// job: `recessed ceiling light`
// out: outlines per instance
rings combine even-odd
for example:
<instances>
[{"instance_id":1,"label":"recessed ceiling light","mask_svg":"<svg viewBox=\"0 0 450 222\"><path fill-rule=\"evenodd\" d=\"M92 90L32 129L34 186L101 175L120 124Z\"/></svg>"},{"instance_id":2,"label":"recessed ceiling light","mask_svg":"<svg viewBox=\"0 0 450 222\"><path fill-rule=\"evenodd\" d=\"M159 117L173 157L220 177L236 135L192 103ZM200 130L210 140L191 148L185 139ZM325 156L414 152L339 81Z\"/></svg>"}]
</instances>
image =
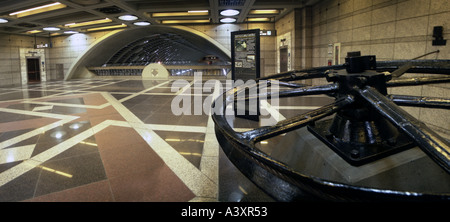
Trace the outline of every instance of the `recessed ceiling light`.
<instances>
[{"instance_id":1,"label":"recessed ceiling light","mask_svg":"<svg viewBox=\"0 0 450 222\"><path fill-rule=\"evenodd\" d=\"M162 24L169 24L186 23L207 23L211 21L208 19L198 19L196 20L164 20L163 19Z\"/></svg>"},{"instance_id":2,"label":"recessed ceiling light","mask_svg":"<svg viewBox=\"0 0 450 222\"><path fill-rule=\"evenodd\" d=\"M87 29L87 31L93 31L104 30L111 29L124 28L128 26L125 24L120 24L122 25L118 25L108 26L95 28Z\"/></svg>"},{"instance_id":3,"label":"recessed ceiling light","mask_svg":"<svg viewBox=\"0 0 450 222\"><path fill-rule=\"evenodd\" d=\"M271 20L270 18L248 18L247 21L252 22L267 22Z\"/></svg>"},{"instance_id":4,"label":"recessed ceiling light","mask_svg":"<svg viewBox=\"0 0 450 222\"><path fill-rule=\"evenodd\" d=\"M58 2L54 2L56 3L53 3L36 7L23 10L15 12L8 14L11 16L23 17L27 16L41 13L59 9L67 7L67 6Z\"/></svg>"},{"instance_id":5,"label":"recessed ceiling light","mask_svg":"<svg viewBox=\"0 0 450 222\"><path fill-rule=\"evenodd\" d=\"M31 30L29 31L25 32L28 34L33 34L43 32L40 30Z\"/></svg>"},{"instance_id":6,"label":"recessed ceiling light","mask_svg":"<svg viewBox=\"0 0 450 222\"><path fill-rule=\"evenodd\" d=\"M240 12L237 10L231 9L227 9L229 10L224 10L220 12L221 15L226 16L234 16L239 14Z\"/></svg>"},{"instance_id":7,"label":"recessed ceiling light","mask_svg":"<svg viewBox=\"0 0 450 222\"><path fill-rule=\"evenodd\" d=\"M73 23L65 24L65 26L70 28L86 26L100 24L112 22L112 20L108 18L104 18L106 19L102 19L89 21L77 23Z\"/></svg>"},{"instance_id":8,"label":"recessed ceiling light","mask_svg":"<svg viewBox=\"0 0 450 222\"><path fill-rule=\"evenodd\" d=\"M43 30L48 31L59 31L60 29L61 28L53 27L47 27L43 28Z\"/></svg>"},{"instance_id":9,"label":"recessed ceiling light","mask_svg":"<svg viewBox=\"0 0 450 222\"><path fill-rule=\"evenodd\" d=\"M236 19L232 18L224 18L220 20L220 22L225 23L229 23L236 22Z\"/></svg>"},{"instance_id":10,"label":"recessed ceiling light","mask_svg":"<svg viewBox=\"0 0 450 222\"><path fill-rule=\"evenodd\" d=\"M8 21L8 20L1 18L0 19L0 23L7 23Z\"/></svg>"},{"instance_id":11,"label":"recessed ceiling light","mask_svg":"<svg viewBox=\"0 0 450 222\"><path fill-rule=\"evenodd\" d=\"M63 33L68 34L76 34L80 32L75 31L66 31Z\"/></svg>"},{"instance_id":12,"label":"recessed ceiling light","mask_svg":"<svg viewBox=\"0 0 450 222\"><path fill-rule=\"evenodd\" d=\"M207 10L192 10L194 11L172 12L162 12L152 13L152 17L174 17L191 16L198 16L209 15L209 11Z\"/></svg>"},{"instance_id":13,"label":"recessed ceiling light","mask_svg":"<svg viewBox=\"0 0 450 222\"><path fill-rule=\"evenodd\" d=\"M258 9L254 10L252 10L251 9L250 14L278 14L279 12L279 10L275 9Z\"/></svg>"},{"instance_id":14,"label":"recessed ceiling light","mask_svg":"<svg viewBox=\"0 0 450 222\"><path fill-rule=\"evenodd\" d=\"M208 13L208 10L189 10L188 13L195 13L193 14L198 13Z\"/></svg>"},{"instance_id":15,"label":"recessed ceiling light","mask_svg":"<svg viewBox=\"0 0 450 222\"><path fill-rule=\"evenodd\" d=\"M134 25L141 26L147 26L151 24L148 22L143 21L141 22L137 22L133 23Z\"/></svg>"},{"instance_id":16,"label":"recessed ceiling light","mask_svg":"<svg viewBox=\"0 0 450 222\"><path fill-rule=\"evenodd\" d=\"M131 15L123 15L118 17L120 20L129 21L137 20L138 18L137 16Z\"/></svg>"}]
</instances>

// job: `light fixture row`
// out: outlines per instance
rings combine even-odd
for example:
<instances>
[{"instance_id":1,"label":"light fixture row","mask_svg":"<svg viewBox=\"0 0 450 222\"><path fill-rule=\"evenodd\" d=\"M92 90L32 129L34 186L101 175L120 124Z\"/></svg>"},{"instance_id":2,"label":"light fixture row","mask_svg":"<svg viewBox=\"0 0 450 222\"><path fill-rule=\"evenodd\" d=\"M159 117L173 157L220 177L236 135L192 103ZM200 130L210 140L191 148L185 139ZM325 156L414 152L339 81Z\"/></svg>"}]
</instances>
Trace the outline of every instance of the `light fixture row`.
<instances>
[{"instance_id":1,"label":"light fixture row","mask_svg":"<svg viewBox=\"0 0 450 222\"><path fill-rule=\"evenodd\" d=\"M237 21L235 17L234 19L233 16L237 16L240 12L238 10L232 9L228 9L220 12L221 16L230 16L221 19L220 22L225 23L232 23ZM248 13L254 15L262 15L267 14L265 15L272 14L278 14L280 11L276 9L255 9L257 10L252 10ZM248 23L249 22L264 22L271 21L271 19L267 17L261 17L259 18L247 18Z\"/></svg>"},{"instance_id":2,"label":"light fixture row","mask_svg":"<svg viewBox=\"0 0 450 222\"><path fill-rule=\"evenodd\" d=\"M156 18L171 17L194 16L209 15L209 10L197 10L193 11L165 12L158 12L152 13L152 17ZM235 9L227 9L220 11L220 15L225 17L220 19L220 23L233 23L237 21L236 16L240 14L240 11ZM189 23L206 23L210 22L210 19L196 19L180 20L174 19L176 20L161 20L161 24L168 24ZM248 12L253 15L263 15L278 14L280 11L277 9L256 9ZM246 22L247 21L252 22L260 22L271 21L271 19L267 17L263 17L259 18L247 18Z\"/></svg>"},{"instance_id":3,"label":"light fixture row","mask_svg":"<svg viewBox=\"0 0 450 222\"><path fill-rule=\"evenodd\" d=\"M77 23L69 23L64 25L65 27L70 28L74 28L92 25L101 24L112 22L112 20L108 18L103 19L95 20L85 22ZM111 29L128 27L125 23L120 25L104 26L105 27L90 28L86 30L88 31L93 31ZM131 21L138 20L138 17L133 15L122 15L124 16L119 16L119 19L126 21ZM138 21L133 23L134 25L139 26L147 26L151 24L150 22L142 21ZM46 27L42 30L52 32L61 30L61 28L55 27ZM79 32L75 31L66 31L63 33L68 34L75 34ZM30 34L39 32L39 30L34 30L27 33L31 33Z\"/></svg>"},{"instance_id":4,"label":"light fixture row","mask_svg":"<svg viewBox=\"0 0 450 222\"><path fill-rule=\"evenodd\" d=\"M58 2L54 3L48 4L15 12L10 13L9 16L14 16L18 18L36 14L64 8L68 6ZM196 15L208 15L210 11L206 10L190 10L192 11L173 13L153 13L153 17L177 16ZM219 21L225 23L232 23L238 21L233 17L240 14L240 11L235 9L228 9L220 11L221 16L227 16ZM69 28L72 28L85 26L113 22L110 18L103 19L79 23L73 23L64 25ZM259 9L257 10L252 10L248 13L255 15L260 14L276 14L280 11L276 9ZM124 21L134 21L140 19L136 16L132 15L122 15L117 18ZM270 18L248 18L247 21L270 21ZM146 26L151 24L145 21L138 21L133 23L134 25L141 26ZM57 27L46 27L42 29L45 31L58 31L61 29ZM197 19L195 20L188 20L194 22L200 22L202 23L211 21L208 19ZM177 20L171 21L167 20L162 22L165 24L170 24L176 21L185 21L183 20ZM4 18L0 18L0 23L5 23L10 22ZM116 26L107 26L106 29L109 27L116 27L123 26L124 24ZM68 31L69 33L73 33L75 31ZM104 27L98 27L101 29ZM93 30L94 28L87 30Z\"/></svg>"},{"instance_id":5,"label":"light fixture row","mask_svg":"<svg viewBox=\"0 0 450 222\"><path fill-rule=\"evenodd\" d=\"M9 16L14 16L17 18L19 18L37 14L50 11L66 8L67 6L59 2L56 2L52 3L35 7L23 10L10 13Z\"/></svg>"}]
</instances>

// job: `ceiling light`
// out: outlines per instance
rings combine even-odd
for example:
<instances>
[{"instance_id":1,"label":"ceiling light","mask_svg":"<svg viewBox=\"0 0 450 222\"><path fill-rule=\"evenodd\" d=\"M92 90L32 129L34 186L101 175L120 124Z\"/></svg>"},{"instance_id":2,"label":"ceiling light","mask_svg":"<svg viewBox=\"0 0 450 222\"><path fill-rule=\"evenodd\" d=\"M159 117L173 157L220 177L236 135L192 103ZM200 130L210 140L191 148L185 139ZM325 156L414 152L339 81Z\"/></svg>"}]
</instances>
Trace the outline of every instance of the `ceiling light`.
<instances>
[{"instance_id":1,"label":"ceiling light","mask_svg":"<svg viewBox=\"0 0 450 222\"><path fill-rule=\"evenodd\" d=\"M47 27L43 28L43 30L48 31L59 31L60 29L61 28L53 27Z\"/></svg>"},{"instance_id":2,"label":"ceiling light","mask_svg":"<svg viewBox=\"0 0 450 222\"><path fill-rule=\"evenodd\" d=\"M250 13L251 14L278 14L279 12L279 10L275 9L259 9L255 10L251 10Z\"/></svg>"},{"instance_id":3,"label":"ceiling light","mask_svg":"<svg viewBox=\"0 0 450 222\"><path fill-rule=\"evenodd\" d=\"M117 17L121 20L128 21L133 21L138 19L138 17L133 15L124 15Z\"/></svg>"},{"instance_id":4,"label":"ceiling light","mask_svg":"<svg viewBox=\"0 0 450 222\"><path fill-rule=\"evenodd\" d=\"M208 10L192 10L194 11L180 12L168 12L152 13L152 17L171 17L190 16L194 16L209 15L209 14Z\"/></svg>"},{"instance_id":5,"label":"ceiling light","mask_svg":"<svg viewBox=\"0 0 450 222\"><path fill-rule=\"evenodd\" d=\"M211 21L208 19L199 19L197 20L166 20L162 21L162 24L169 24L186 23L207 23Z\"/></svg>"},{"instance_id":6,"label":"ceiling light","mask_svg":"<svg viewBox=\"0 0 450 222\"><path fill-rule=\"evenodd\" d=\"M76 27L87 26L91 25L107 23L112 22L112 20L108 18L106 18L104 19L96 20L83 22L79 23L73 23L65 24L65 26L72 28Z\"/></svg>"},{"instance_id":7,"label":"ceiling light","mask_svg":"<svg viewBox=\"0 0 450 222\"><path fill-rule=\"evenodd\" d=\"M236 19L234 18L224 18L220 20L220 22L225 23L229 23L236 22Z\"/></svg>"},{"instance_id":8,"label":"ceiling light","mask_svg":"<svg viewBox=\"0 0 450 222\"><path fill-rule=\"evenodd\" d=\"M31 30L29 31L25 32L28 34L33 34L43 32L40 30Z\"/></svg>"},{"instance_id":9,"label":"ceiling light","mask_svg":"<svg viewBox=\"0 0 450 222\"><path fill-rule=\"evenodd\" d=\"M8 20L1 18L0 19L0 23L7 23L8 21Z\"/></svg>"},{"instance_id":10,"label":"ceiling light","mask_svg":"<svg viewBox=\"0 0 450 222\"><path fill-rule=\"evenodd\" d=\"M23 10L15 12L8 14L11 16L17 16L18 18L36 14L46 12L63 8L67 7L67 6L58 2L54 2L56 3L53 3L36 7Z\"/></svg>"},{"instance_id":11,"label":"ceiling light","mask_svg":"<svg viewBox=\"0 0 450 222\"><path fill-rule=\"evenodd\" d=\"M226 16L234 16L239 14L240 12L237 10L231 9L227 9L229 10L224 10L220 12L221 15Z\"/></svg>"},{"instance_id":12,"label":"ceiling light","mask_svg":"<svg viewBox=\"0 0 450 222\"><path fill-rule=\"evenodd\" d=\"M248 18L247 21L252 22L265 22L270 21L270 18Z\"/></svg>"},{"instance_id":13,"label":"ceiling light","mask_svg":"<svg viewBox=\"0 0 450 222\"><path fill-rule=\"evenodd\" d=\"M93 31L104 30L111 29L124 28L128 26L124 24L120 24L122 25L118 25L108 26L95 28L87 29L87 31Z\"/></svg>"},{"instance_id":14,"label":"ceiling light","mask_svg":"<svg viewBox=\"0 0 450 222\"><path fill-rule=\"evenodd\" d=\"M208 13L208 10L191 10L187 12L191 14L204 13Z\"/></svg>"},{"instance_id":15,"label":"ceiling light","mask_svg":"<svg viewBox=\"0 0 450 222\"><path fill-rule=\"evenodd\" d=\"M142 22L137 22L133 23L134 25L141 26L147 26L151 24L150 22L140 21Z\"/></svg>"},{"instance_id":16,"label":"ceiling light","mask_svg":"<svg viewBox=\"0 0 450 222\"><path fill-rule=\"evenodd\" d=\"M76 34L80 32L75 31L66 31L63 33L68 34Z\"/></svg>"}]
</instances>

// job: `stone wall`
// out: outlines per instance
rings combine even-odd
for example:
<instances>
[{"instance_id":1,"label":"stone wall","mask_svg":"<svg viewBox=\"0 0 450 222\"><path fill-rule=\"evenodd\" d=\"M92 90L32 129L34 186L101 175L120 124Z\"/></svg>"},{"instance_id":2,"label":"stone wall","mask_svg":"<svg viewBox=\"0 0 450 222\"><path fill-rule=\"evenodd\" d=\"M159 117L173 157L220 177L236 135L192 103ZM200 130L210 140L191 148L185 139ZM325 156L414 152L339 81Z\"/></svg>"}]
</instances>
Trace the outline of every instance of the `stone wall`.
<instances>
[{"instance_id":1,"label":"stone wall","mask_svg":"<svg viewBox=\"0 0 450 222\"><path fill-rule=\"evenodd\" d=\"M21 52L26 52L30 51L34 52L34 45L48 42L46 38L34 38L34 36L20 36L16 35L4 34L0 33L0 86L21 84L24 79L22 78L21 67L26 65L24 63L26 56L32 56L30 55L26 55ZM39 56L35 54L35 58ZM46 62L44 58L44 65ZM47 52L45 49L45 53Z\"/></svg>"},{"instance_id":2,"label":"stone wall","mask_svg":"<svg viewBox=\"0 0 450 222\"><path fill-rule=\"evenodd\" d=\"M103 32L95 32L84 34L63 35L46 38L44 37L34 38L34 36L0 34L0 69L0 85L22 84L21 74L20 49L33 49L35 43L51 43L53 47L44 49L45 53L45 61L46 80L61 80L65 78L71 66L95 41L111 32L110 30ZM251 29L274 30L275 28L273 23L255 23L253 24L238 24L200 25L193 25L188 27L201 32L214 39L230 50L231 31L235 31ZM275 73L276 71L274 43L276 36L265 36L261 38L261 69L262 75Z\"/></svg>"},{"instance_id":3,"label":"stone wall","mask_svg":"<svg viewBox=\"0 0 450 222\"><path fill-rule=\"evenodd\" d=\"M450 5L448 0L324 0L312 7L312 60L313 66L326 66L333 55L332 46L339 43L341 47L340 61L343 62L348 51L360 51L364 55L376 55L377 60L411 59L429 52L440 50L440 53L427 56L422 59L450 59L450 42L445 46L432 46L432 40L433 26L444 26L444 39L450 39ZM450 110L404 107L408 112L445 136L450 138ZM450 84L436 84L432 85L408 87L398 87L389 89L389 94L398 94L424 96L433 96L450 97ZM421 74L408 74L401 78L425 76ZM325 84L324 80L314 80L314 84Z\"/></svg>"},{"instance_id":4,"label":"stone wall","mask_svg":"<svg viewBox=\"0 0 450 222\"><path fill-rule=\"evenodd\" d=\"M108 33L110 33L107 31L103 32L94 32L86 34L80 33L81 34L63 35L50 38L53 46L49 51L49 64L48 71L52 77L54 75L54 79L64 79L68 72L71 66L76 60L79 56L83 54L89 47L93 43L100 38Z\"/></svg>"},{"instance_id":5,"label":"stone wall","mask_svg":"<svg viewBox=\"0 0 450 222\"><path fill-rule=\"evenodd\" d=\"M447 0L327 0L313 6L313 50L314 66L320 66L327 65L328 55L328 44L341 43L341 53L340 57L342 61L348 51L360 51L364 54L373 54L377 56L377 60L408 59L439 49L441 51L437 56L433 55L426 58L448 58L450 54L450 48L446 46L431 46L433 26L444 26L444 36L450 34L450 7Z\"/></svg>"}]
</instances>

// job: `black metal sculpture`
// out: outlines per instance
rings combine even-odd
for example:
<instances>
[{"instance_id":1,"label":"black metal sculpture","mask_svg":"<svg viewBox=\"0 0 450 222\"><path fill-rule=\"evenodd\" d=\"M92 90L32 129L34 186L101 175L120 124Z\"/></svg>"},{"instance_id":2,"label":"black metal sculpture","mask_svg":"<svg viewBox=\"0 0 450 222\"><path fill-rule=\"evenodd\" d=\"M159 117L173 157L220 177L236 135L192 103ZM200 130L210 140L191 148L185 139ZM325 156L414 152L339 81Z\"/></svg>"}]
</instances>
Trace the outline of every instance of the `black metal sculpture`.
<instances>
[{"instance_id":1,"label":"black metal sculpture","mask_svg":"<svg viewBox=\"0 0 450 222\"><path fill-rule=\"evenodd\" d=\"M255 147L257 142L288 132L305 127L349 163L356 166L362 165L412 147L417 146L439 165L443 169L450 175L450 143L397 105L450 109L450 99L412 96L387 95L387 87L418 85L450 82L450 60L428 60L376 61L375 56L363 56L358 55L346 57L346 64L286 72L259 79L259 81L281 81L279 84L293 89L277 92L278 97L288 97L321 94L326 94L335 97L335 102L315 110L281 121L274 125L258 128L244 132L237 132L226 122L225 111L227 104L234 101L240 88L238 87L225 93L222 100L216 100L213 106L224 113L214 113L212 117L215 123L216 135L221 146L227 156L239 170L260 188L279 201L292 201L310 198L338 201L405 200L412 201L439 200L450 201L450 194L399 191L356 186L327 180L298 172L285 163L278 161ZM330 84L319 86L306 86L294 83L293 81L325 77ZM421 73L444 74L438 77L398 78L405 73ZM333 119L321 120L325 117L335 114ZM259 95L254 98L249 97L244 99L258 99Z\"/></svg>"}]
</instances>

